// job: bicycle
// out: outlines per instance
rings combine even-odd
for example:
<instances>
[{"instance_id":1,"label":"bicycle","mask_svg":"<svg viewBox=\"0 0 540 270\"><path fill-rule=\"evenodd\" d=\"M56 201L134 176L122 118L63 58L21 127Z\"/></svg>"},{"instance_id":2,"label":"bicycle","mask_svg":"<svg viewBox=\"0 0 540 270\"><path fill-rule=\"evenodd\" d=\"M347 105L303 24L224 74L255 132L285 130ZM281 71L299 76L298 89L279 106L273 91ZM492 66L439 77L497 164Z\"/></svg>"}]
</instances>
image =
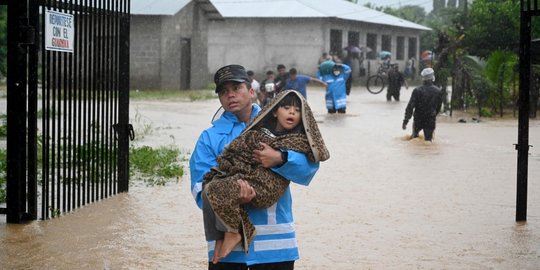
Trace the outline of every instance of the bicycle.
<instances>
[{"instance_id":1,"label":"bicycle","mask_svg":"<svg viewBox=\"0 0 540 270\"><path fill-rule=\"evenodd\" d=\"M384 90L387 84L387 77L388 79L387 72L389 68L390 67L387 67L381 63L380 64L377 74L370 76L367 81L366 86L367 90L371 93L374 94L378 94Z\"/></svg>"}]
</instances>

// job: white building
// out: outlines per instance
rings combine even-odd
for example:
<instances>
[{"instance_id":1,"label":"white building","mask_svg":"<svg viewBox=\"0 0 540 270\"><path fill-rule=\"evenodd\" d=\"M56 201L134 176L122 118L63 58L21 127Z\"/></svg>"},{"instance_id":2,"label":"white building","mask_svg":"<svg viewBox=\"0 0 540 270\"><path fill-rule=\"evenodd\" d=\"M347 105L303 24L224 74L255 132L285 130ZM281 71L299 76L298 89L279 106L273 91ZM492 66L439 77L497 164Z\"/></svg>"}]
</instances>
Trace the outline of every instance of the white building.
<instances>
[{"instance_id":1,"label":"white building","mask_svg":"<svg viewBox=\"0 0 540 270\"><path fill-rule=\"evenodd\" d=\"M278 64L283 64L288 68L295 67L300 73L314 75L322 52L340 52L349 45L372 48L371 52L367 53L364 67L370 67L370 72L374 73L378 67L376 53L383 50L392 52L392 59L403 67L406 60L411 57L418 58L420 45L420 32L432 29L343 0L177 0L131 0L131 88L172 89L196 89L205 88L212 83L212 75L219 67L229 64L240 64L254 71L261 80L267 70L275 70ZM358 69L357 62L352 69Z\"/></svg>"}]
</instances>

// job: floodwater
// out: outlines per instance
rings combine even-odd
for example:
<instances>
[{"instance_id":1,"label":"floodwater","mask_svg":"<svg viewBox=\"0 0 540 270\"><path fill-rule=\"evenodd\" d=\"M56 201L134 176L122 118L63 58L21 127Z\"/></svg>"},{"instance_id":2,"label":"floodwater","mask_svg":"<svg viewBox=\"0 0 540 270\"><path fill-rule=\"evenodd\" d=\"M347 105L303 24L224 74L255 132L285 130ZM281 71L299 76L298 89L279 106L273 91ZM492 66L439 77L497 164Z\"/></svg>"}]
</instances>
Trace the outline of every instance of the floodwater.
<instances>
[{"instance_id":1,"label":"floodwater","mask_svg":"<svg viewBox=\"0 0 540 270\"><path fill-rule=\"evenodd\" d=\"M349 100L347 115L327 115L324 106L324 91L312 86L308 91L308 98L331 154L331 159L321 164L321 168L309 187L292 185L297 232L301 258L295 265L297 269L312 270L347 269L540 269L540 120L531 120L529 165L528 222L515 223L516 177L517 152L513 145L517 140L517 119L482 119L479 123L471 121L471 116L439 116L434 143L427 143L419 139L407 140L408 131L401 130L403 115L411 90L402 89L402 101L386 103L384 93L373 96L360 87L354 88ZM55 219L20 225L0 223L0 269L206 269L206 248L202 227L202 214L193 202L189 188L189 174L175 183L156 187L132 186L129 192L101 201ZM151 125L155 131L136 144L162 145L176 144L189 154L201 130L207 127L218 105L218 100L191 102L132 102L131 119L136 113L141 116L135 125ZM461 117L468 123L457 123Z\"/></svg>"}]
</instances>

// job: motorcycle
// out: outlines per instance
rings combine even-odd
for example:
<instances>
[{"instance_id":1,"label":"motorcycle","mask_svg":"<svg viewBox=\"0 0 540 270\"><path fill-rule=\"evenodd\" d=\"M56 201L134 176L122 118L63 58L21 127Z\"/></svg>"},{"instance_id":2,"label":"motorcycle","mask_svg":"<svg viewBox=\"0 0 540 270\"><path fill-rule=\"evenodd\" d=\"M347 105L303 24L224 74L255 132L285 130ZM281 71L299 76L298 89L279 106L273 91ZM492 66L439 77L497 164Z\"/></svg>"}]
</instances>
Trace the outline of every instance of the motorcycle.
<instances>
[{"instance_id":1,"label":"motorcycle","mask_svg":"<svg viewBox=\"0 0 540 270\"><path fill-rule=\"evenodd\" d=\"M267 81L264 86L265 94L265 98L263 104L262 104L263 106L269 103L276 95L276 90L275 92L276 87L275 83L272 81Z\"/></svg>"}]
</instances>

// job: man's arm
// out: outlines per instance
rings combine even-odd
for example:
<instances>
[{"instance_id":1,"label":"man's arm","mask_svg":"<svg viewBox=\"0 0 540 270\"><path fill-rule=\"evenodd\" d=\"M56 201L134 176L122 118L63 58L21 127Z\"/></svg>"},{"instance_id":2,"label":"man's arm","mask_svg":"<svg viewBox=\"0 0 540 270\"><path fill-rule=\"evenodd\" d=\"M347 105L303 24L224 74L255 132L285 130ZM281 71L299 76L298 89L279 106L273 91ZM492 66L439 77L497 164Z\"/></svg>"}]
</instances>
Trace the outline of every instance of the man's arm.
<instances>
[{"instance_id":1,"label":"man's arm","mask_svg":"<svg viewBox=\"0 0 540 270\"><path fill-rule=\"evenodd\" d=\"M205 174L209 172L211 168L217 166L217 153L213 150L214 148L211 144L209 133L203 132L198 140L189 162L190 166L191 184L191 191L198 207L202 209L202 199L201 195L202 189L202 182ZM255 190L249 184L249 183L243 180L237 180L240 188L239 203L249 203L256 195Z\"/></svg>"},{"instance_id":2,"label":"man's arm","mask_svg":"<svg viewBox=\"0 0 540 270\"><path fill-rule=\"evenodd\" d=\"M189 161L191 181L191 191L194 198L198 207L202 209L202 200L201 195L203 178L206 173L210 171L211 168L217 165L217 157L209 143L210 141L206 132L203 132L199 138L193 151Z\"/></svg>"},{"instance_id":3,"label":"man's arm","mask_svg":"<svg viewBox=\"0 0 540 270\"><path fill-rule=\"evenodd\" d=\"M308 77L310 78L309 81L309 82L313 82L311 81L315 82L320 85L326 87L327 85L327 83L323 81L313 77Z\"/></svg>"},{"instance_id":4,"label":"man's arm","mask_svg":"<svg viewBox=\"0 0 540 270\"><path fill-rule=\"evenodd\" d=\"M345 80L349 79L350 75L351 77L352 70L349 65L344 64L340 64L341 67L343 71L342 71L345 76L344 78Z\"/></svg>"},{"instance_id":5,"label":"man's arm","mask_svg":"<svg viewBox=\"0 0 540 270\"><path fill-rule=\"evenodd\" d=\"M441 111L444 99L446 98L443 92L444 91L440 91L440 93L437 100L436 109L436 114L437 114Z\"/></svg>"},{"instance_id":6,"label":"man's arm","mask_svg":"<svg viewBox=\"0 0 540 270\"><path fill-rule=\"evenodd\" d=\"M416 89L412 91L411 97L405 110L405 114L404 119L402 124L402 128L406 130L406 126L409 120L412 116L416 101L417 89Z\"/></svg>"},{"instance_id":7,"label":"man's arm","mask_svg":"<svg viewBox=\"0 0 540 270\"><path fill-rule=\"evenodd\" d=\"M304 185L308 185L319 168L319 162L310 162L305 154L296 152L291 150L287 150L287 159L286 161L282 159L282 152L274 149L264 143L260 143L263 146L261 150L254 150L254 159L258 160L264 168L270 168L275 172L287 179L298 184Z\"/></svg>"},{"instance_id":8,"label":"man's arm","mask_svg":"<svg viewBox=\"0 0 540 270\"><path fill-rule=\"evenodd\" d=\"M291 150L287 150L287 161L282 164L282 166L277 167L273 167L272 170L287 179L295 183L306 186L309 185L315 174L319 168L319 162L311 162L305 154L297 152Z\"/></svg>"}]
</instances>

